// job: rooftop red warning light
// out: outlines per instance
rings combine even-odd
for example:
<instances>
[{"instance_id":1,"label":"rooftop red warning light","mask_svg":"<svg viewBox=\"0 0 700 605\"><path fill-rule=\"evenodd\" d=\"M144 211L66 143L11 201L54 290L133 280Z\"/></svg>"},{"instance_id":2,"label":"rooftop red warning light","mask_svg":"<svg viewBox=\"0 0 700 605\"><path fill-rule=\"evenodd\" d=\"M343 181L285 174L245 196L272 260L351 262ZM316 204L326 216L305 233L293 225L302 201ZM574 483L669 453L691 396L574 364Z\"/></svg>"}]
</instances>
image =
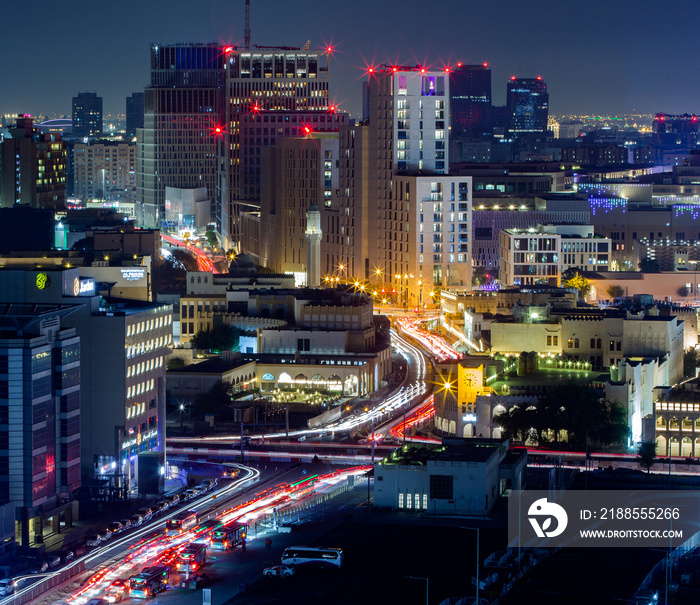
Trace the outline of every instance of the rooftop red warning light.
<instances>
[{"instance_id":1,"label":"rooftop red warning light","mask_svg":"<svg viewBox=\"0 0 700 605\"><path fill-rule=\"evenodd\" d=\"M537 80L541 81L542 79L542 77L541 76L537 76Z\"/></svg>"},{"instance_id":2,"label":"rooftop red warning light","mask_svg":"<svg viewBox=\"0 0 700 605\"><path fill-rule=\"evenodd\" d=\"M224 52L227 54L231 53L233 51L233 47L229 46L228 46L224 48Z\"/></svg>"},{"instance_id":3,"label":"rooftop red warning light","mask_svg":"<svg viewBox=\"0 0 700 605\"><path fill-rule=\"evenodd\" d=\"M488 63L486 62L484 62L483 65L484 68L487 68L488 67Z\"/></svg>"},{"instance_id":4,"label":"rooftop red warning light","mask_svg":"<svg viewBox=\"0 0 700 605\"><path fill-rule=\"evenodd\" d=\"M516 76L511 76L511 81L515 81L516 80Z\"/></svg>"}]
</instances>

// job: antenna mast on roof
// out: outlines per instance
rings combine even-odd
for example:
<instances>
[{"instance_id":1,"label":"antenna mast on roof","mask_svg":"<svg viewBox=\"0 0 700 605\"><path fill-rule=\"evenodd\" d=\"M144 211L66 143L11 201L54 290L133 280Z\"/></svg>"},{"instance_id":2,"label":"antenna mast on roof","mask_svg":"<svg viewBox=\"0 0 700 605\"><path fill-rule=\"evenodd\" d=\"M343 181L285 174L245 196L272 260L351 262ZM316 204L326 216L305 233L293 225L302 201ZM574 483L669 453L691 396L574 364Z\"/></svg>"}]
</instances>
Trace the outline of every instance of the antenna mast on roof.
<instances>
[{"instance_id":1,"label":"antenna mast on roof","mask_svg":"<svg viewBox=\"0 0 700 605\"><path fill-rule=\"evenodd\" d=\"M245 18L244 41L244 49L249 51L250 47L250 0L245 0Z\"/></svg>"}]
</instances>

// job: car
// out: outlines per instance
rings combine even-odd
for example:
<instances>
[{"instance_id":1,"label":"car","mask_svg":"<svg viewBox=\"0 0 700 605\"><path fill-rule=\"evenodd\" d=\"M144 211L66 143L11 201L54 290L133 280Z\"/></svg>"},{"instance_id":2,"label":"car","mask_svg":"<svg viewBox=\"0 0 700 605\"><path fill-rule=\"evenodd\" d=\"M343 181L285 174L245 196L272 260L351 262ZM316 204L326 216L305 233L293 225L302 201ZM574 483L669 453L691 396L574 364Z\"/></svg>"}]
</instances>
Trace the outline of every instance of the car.
<instances>
[{"instance_id":1,"label":"car","mask_svg":"<svg viewBox=\"0 0 700 605\"><path fill-rule=\"evenodd\" d=\"M295 530L294 524L291 524L288 523L284 524L279 524L277 528L278 533L291 533Z\"/></svg>"},{"instance_id":2,"label":"car","mask_svg":"<svg viewBox=\"0 0 700 605\"><path fill-rule=\"evenodd\" d=\"M157 505L159 511L164 511L168 509L170 507L170 503L167 499L163 499L158 502Z\"/></svg>"},{"instance_id":3,"label":"car","mask_svg":"<svg viewBox=\"0 0 700 605\"><path fill-rule=\"evenodd\" d=\"M33 574L44 573L48 571L49 567L48 562L44 561L36 561L31 567L31 573Z\"/></svg>"},{"instance_id":4,"label":"car","mask_svg":"<svg viewBox=\"0 0 700 605\"><path fill-rule=\"evenodd\" d=\"M272 567L264 569L263 574L264 576L279 577L283 578L291 576L295 574L295 568L285 565L277 565Z\"/></svg>"},{"instance_id":5,"label":"car","mask_svg":"<svg viewBox=\"0 0 700 605\"><path fill-rule=\"evenodd\" d=\"M144 521L145 522L149 521L152 517L153 516L153 512L152 508L148 507L144 507L137 510L137 514L141 515L143 517Z\"/></svg>"},{"instance_id":6,"label":"car","mask_svg":"<svg viewBox=\"0 0 700 605\"><path fill-rule=\"evenodd\" d=\"M121 601L126 596L128 596L128 581L119 579L112 582L106 590L103 597L110 603L116 603Z\"/></svg>"},{"instance_id":7,"label":"car","mask_svg":"<svg viewBox=\"0 0 700 605\"><path fill-rule=\"evenodd\" d=\"M187 489L184 493L184 500L188 500L196 496L197 494L197 490L190 488L191 489Z\"/></svg>"},{"instance_id":8,"label":"car","mask_svg":"<svg viewBox=\"0 0 700 605\"><path fill-rule=\"evenodd\" d=\"M51 555L47 556L46 561L48 564L49 568L54 568L60 565L61 563L61 558L58 556L54 555Z\"/></svg>"},{"instance_id":9,"label":"car","mask_svg":"<svg viewBox=\"0 0 700 605\"><path fill-rule=\"evenodd\" d=\"M131 519L124 519L120 520L120 522L123 526L123 531L128 529L131 528L132 524L132 523Z\"/></svg>"},{"instance_id":10,"label":"car","mask_svg":"<svg viewBox=\"0 0 700 605\"><path fill-rule=\"evenodd\" d=\"M110 523L107 527L108 530L113 533L118 533L122 531L123 531L124 527L122 523L118 521L117 521Z\"/></svg>"},{"instance_id":11,"label":"car","mask_svg":"<svg viewBox=\"0 0 700 605\"><path fill-rule=\"evenodd\" d=\"M112 533L109 529L105 529L99 532L98 533L103 543L104 542L108 541L111 537Z\"/></svg>"},{"instance_id":12,"label":"car","mask_svg":"<svg viewBox=\"0 0 700 605\"><path fill-rule=\"evenodd\" d=\"M213 489L215 486L216 482L213 480L208 479L201 482L200 487L207 491Z\"/></svg>"},{"instance_id":13,"label":"car","mask_svg":"<svg viewBox=\"0 0 700 605\"><path fill-rule=\"evenodd\" d=\"M177 504L180 500L181 499L179 494L175 494L171 496L170 495L168 499L171 505L173 505Z\"/></svg>"},{"instance_id":14,"label":"car","mask_svg":"<svg viewBox=\"0 0 700 605\"><path fill-rule=\"evenodd\" d=\"M100 535L98 534L92 534L87 537L86 545L89 547L93 547L100 546L102 539Z\"/></svg>"},{"instance_id":15,"label":"car","mask_svg":"<svg viewBox=\"0 0 700 605\"><path fill-rule=\"evenodd\" d=\"M139 526L144 523L144 519L139 513L132 515L131 519L131 523L132 527L137 526Z\"/></svg>"},{"instance_id":16,"label":"car","mask_svg":"<svg viewBox=\"0 0 700 605\"><path fill-rule=\"evenodd\" d=\"M16 586L14 580L11 578L4 578L0 580L0 596L6 596L14 593Z\"/></svg>"},{"instance_id":17,"label":"car","mask_svg":"<svg viewBox=\"0 0 700 605\"><path fill-rule=\"evenodd\" d=\"M64 564L67 564L74 560L75 556L75 552L69 550L67 551L61 551L60 555L61 559Z\"/></svg>"}]
</instances>

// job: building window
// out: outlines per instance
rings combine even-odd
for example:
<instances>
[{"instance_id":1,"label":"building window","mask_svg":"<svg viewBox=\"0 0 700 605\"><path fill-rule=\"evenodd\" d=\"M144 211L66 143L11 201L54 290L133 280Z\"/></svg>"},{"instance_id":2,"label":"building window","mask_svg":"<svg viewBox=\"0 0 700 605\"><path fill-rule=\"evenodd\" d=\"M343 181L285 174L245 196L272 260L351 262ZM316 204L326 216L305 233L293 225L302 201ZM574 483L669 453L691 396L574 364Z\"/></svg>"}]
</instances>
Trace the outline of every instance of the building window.
<instances>
[{"instance_id":1,"label":"building window","mask_svg":"<svg viewBox=\"0 0 700 605\"><path fill-rule=\"evenodd\" d=\"M415 507L418 511L420 508L421 500L420 495L421 494L416 493L414 496L415 503Z\"/></svg>"},{"instance_id":2,"label":"building window","mask_svg":"<svg viewBox=\"0 0 700 605\"><path fill-rule=\"evenodd\" d=\"M610 340L609 346L609 350L612 351L614 351L614 341L612 340Z\"/></svg>"},{"instance_id":3,"label":"building window","mask_svg":"<svg viewBox=\"0 0 700 605\"><path fill-rule=\"evenodd\" d=\"M621 340L617 340L617 344L616 349L617 351L621 351Z\"/></svg>"},{"instance_id":4,"label":"building window","mask_svg":"<svg viewBox=\"0 0 700 605\"><path fill-rule=\"evenodd\" d=\"M569 349L573 347L573 340L572 338L568 338L567 343L567 345ZM611 343L612 345L612 340Z\"/></svg>"},{"instance_id":5,"label":"building window","mask_svg":"<svg viewBox=\"0 0 700 605\"><path fill-rule=\"evenodd\" d=\"M595 348L595 338L591 338L590 341L590 348Z\"/></svg>"},{"instance_id":6,"label":"building window","mask_svg":"<svg viewBox=\"0 0 700 605\"><path fill-rule=\"evenodd\" d=\"M579 339L577 336L574 341L574 348L579 348Z\"/></svg>"},{"instance_id":7,"label":"building window","mask_svg":"<svg viewBox=\"0 0 700 605\"><path fill-rule=\"evenodd\" d=\"M553 336L553 344L554 346L558 346L558 336L554 335L556 336Z\"/></svg>"},{"instance_id":8,"label":"building window","mask_svg":"<svg viewBox=\"0 0 700 605\"><path fill-rule=\"evenodd\" d=\"M407 493L406 496L406 509L411 509L412 507L412 498L410 493Z\"/></svg>"},{"instance_id":9,"label":"building window","mask_svg":"<svg viewBox=\"0 0 700 605\"><path fill-rule=\"evenodd\" d=\"M547 337L547 346L552 346L552 337L553 336L549 335Z\"/></svg>"},{"instance_id":10,"label":"building window","mask_svg":"<svg viewBox=\"0 0 700 605\"><path fill-rule=\"evenodd\" d=\"M602 349L602 341L599 337L597 340L597 349Z\"/></svg>"},{"instance_id":11,"label":"building window","mask_svg":"<svg viewBox=\"0 0 700 605\"><path fill-rule=\"evenodd\" d=\"M398 496L398 507L399 509L403 509L404 507L404 495L403 493L399 493Z\"/></svg>"},{"instance_id":12,"label":"building window","mask_svg":"<svg viewBox=\"0 0 700 605\"><path fill-rule=\"evenodd\" d=\"M445 499L449 500L453 499L453 475L430 475L430 499L434 500L437 499Z\"/></svg>"},{"instance_id":13,"label":"building window","mask_svg":"<svg viewBox=\"0 0 700 605\"><path fill-rule=\"evenodd\" d=\"M427 494L423 494L423 509L426 509L427 511L428 505L428 496Z\"/></svg>"}]
</instances>

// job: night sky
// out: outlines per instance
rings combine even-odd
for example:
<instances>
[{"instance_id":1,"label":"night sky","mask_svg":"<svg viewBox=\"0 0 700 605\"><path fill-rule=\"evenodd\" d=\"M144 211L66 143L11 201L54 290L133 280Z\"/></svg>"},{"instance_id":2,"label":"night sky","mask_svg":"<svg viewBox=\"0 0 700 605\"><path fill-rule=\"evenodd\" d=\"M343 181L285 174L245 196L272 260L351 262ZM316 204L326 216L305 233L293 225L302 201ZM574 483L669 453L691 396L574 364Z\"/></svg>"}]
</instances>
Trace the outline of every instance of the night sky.
<instances>
[{"instance_id":1,"label":"night sky","mask_svg":"<svg viewBox=\"0 0 700 605\"><path fill-rule=\"evenodd\" d=\"M312 49L331 43L337 48L332 65L332 90L342 109L359 114L362 70L366 62L441 65L458 62L491 64L494 104L504 104L507 78L542 76L549 86L551 113L609 114L613 113L700 112L700 82L697 65L700 48L696 1L562 0L356 0L347 2L307 0L251 0L252 45L301 46L310 38ZM71 113L71 98L79 91L96 91L104 100L104 112L124 113L126 95L142 90L148 81L150 43L201 42L243 43L244 0L117 0L113 2L28 0L2 3L0 43L0 113Z\"/></svg>"}]
</instances>

